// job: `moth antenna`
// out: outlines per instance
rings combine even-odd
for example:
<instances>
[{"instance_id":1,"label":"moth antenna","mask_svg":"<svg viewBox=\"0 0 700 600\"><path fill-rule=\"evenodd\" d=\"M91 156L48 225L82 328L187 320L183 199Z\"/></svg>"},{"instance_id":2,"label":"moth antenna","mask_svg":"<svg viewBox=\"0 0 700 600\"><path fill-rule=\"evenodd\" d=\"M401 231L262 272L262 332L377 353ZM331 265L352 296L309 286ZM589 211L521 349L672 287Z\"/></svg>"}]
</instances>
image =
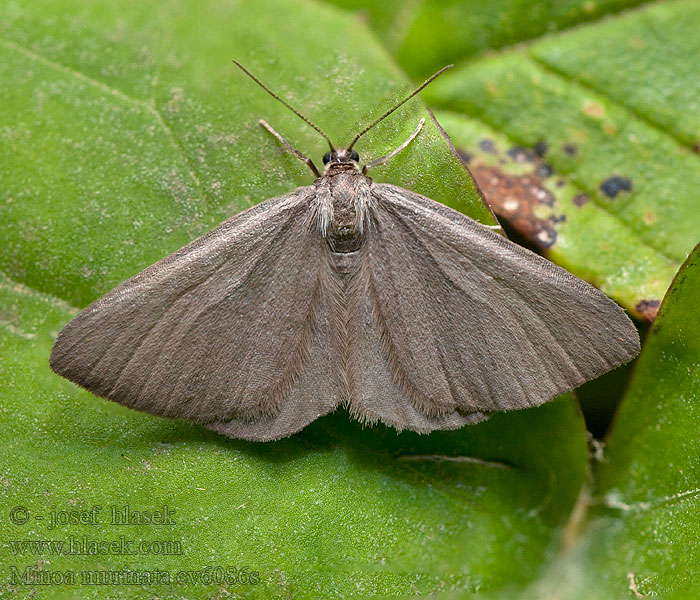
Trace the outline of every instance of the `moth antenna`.
<instances>
[{"instance_id":1,"label":"moth antenna","mask_svg":"<svg viewBox=\"0 0 700 600\"><path fill-rule=\"evenodd\" d=\"M360 137L412 98L439 76L447 70L455 66L451 64L445 66L429 78L409 95L383 114L360 132L356 136L350 144L347 149L349 151L353 148L354 144L358 141Z\"/></svg>"},{"instance_id":2,"label":"moth antenna","mask_svg":"<svg viewBox=\"0 0 700 600\"><path fill-rule=\"evenodd\" d=\"M236 65L256 83L270 95L290 110L325 138L329 144L331 152L335 150L335 149L331 140L319 127L293 107L291 105L262 82L238 61L232 59L232 62Z\"/></svg>"}]
</instances>

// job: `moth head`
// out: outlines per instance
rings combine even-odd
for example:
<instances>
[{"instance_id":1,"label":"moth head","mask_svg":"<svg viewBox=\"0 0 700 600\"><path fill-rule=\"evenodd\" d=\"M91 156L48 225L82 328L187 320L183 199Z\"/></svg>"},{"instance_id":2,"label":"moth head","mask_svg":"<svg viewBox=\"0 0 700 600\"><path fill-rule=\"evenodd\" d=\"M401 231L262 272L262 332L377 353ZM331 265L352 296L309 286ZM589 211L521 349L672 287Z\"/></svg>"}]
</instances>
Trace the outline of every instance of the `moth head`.
<instances>
[{"instance_id":1,"label":"moth head","mask_svg":"<svg viewBox=\"0 0 700 600\"><path fill-rule=\"evenodd\" d=\"M341 149L337 150L333 149L325 154L322 159L324 165L328 165L329 163L342 164L347 164L358 163L360 159L358 154L355 150Z\"/></svg>"}]
</instances>

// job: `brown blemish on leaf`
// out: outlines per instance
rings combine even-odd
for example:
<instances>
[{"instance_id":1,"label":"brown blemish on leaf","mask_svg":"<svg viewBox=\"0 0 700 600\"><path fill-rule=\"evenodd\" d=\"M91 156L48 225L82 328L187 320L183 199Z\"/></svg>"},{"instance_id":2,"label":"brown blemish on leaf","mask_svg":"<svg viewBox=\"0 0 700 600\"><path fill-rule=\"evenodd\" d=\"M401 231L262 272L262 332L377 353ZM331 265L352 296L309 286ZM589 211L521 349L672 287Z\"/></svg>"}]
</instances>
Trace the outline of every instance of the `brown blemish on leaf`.
<instances>
[{"instance_id":1,"label":"brown blemish on leaf","mask_svg":"<svg viewBox=\"0 0 700 600\"><path fill-rule=\"evenodd\" d=\"M577 146L573 144L566 144L563 146L563 150L568 156L573 156L577 154L578 150Z\"/></svg>"},{"instance_id":2,"label":"brown blemish on leaf","mask_svg":"<svg viewBox=\"0 0 700 600\"><path fill-rule=\"evenodd\" d=\"M613 135L617 133L617 128L614 123L610 122L606 122L604 126L604 131L609 135Z\"/></svg>"},{"instance_id":3,"label":"brown blemish on leaf","mask_svg":"<svg viewBox=\"0 0 700 600\"><path fill-rule=\"evenodd\" d=\"M538 205L554 206L555 196L542 185L541 179L533 175L513 175L505 173L498 167L478 165L472 172L477 182L495 213L526 237L533 245L540 249L547 249L554 245L557 239L556 224L565 220L565 215L553 215L545 220L536 216L535 209Z\"/></svg>"},{"instance_id":4,"label":"brown blemish on leaf","mask_svg":"<svg viewBox=\"0 0 700 600\"><path fill-rule=\"evenodd\" d=\"M589 116L597 118L601 118L605 114L605 110L603 106L596 102L587 102L584 106L584 113Z\"/></svg>"},{"instance_id":5,"label":"brown blemish on leaf","mask_svg":"<svg viewBox=\"0 0 700 600\"><path fill-rule=\"evenodd\" d=\"M643 216L644 223L648 225L652 225L656 222L657 218L656 217L656 213L652 210L646 210Z\"/></svg>"},{"instance_id":6,"label":"brown blemish on leaf","mask_svg":"<svg viewBox=\"0 0 700 600\"><path fill-rule=\"evenodd\" d=\"M581 193L575 196L572 200L575 205L580 207L587 203L590 199L590 197L585 194Z\"/></svg>"},{"instance_id":7,"label":"brown blemish on leaf","mask_svg":"<svg viewBox=\"0 0 700 600\"><path fill-rule=\"evenodd\" d=\"M534 173L539 177L543 179L547 178L553 174L554 172L553 168L547 163L543 163L538 165Z\"/></svg>"},{"instance_id":8,"label":"brown blemish on leaf","mask_svg":"<svg viewBox=\"0 0 700 600\"><path fill-rule=\"evenodd\" d=\"M660 304L660 300L641 300L635 307L638 313L643 317L646 322L652 323L656 317Z\"/></svg>"}]
</instances>

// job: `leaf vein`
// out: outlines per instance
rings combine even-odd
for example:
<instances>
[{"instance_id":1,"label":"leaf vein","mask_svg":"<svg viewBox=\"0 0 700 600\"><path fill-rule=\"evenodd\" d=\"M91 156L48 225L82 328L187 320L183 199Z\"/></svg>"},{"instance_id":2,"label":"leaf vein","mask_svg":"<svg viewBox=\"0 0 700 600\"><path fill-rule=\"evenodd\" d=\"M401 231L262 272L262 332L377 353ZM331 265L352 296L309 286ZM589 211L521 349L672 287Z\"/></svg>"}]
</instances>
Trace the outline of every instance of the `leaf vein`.
<instances>
[{"instance_id":1,"label":"leaf vein","mask_svg":"<svg viewBox=\"0 0 700 600\"><path fill-rule=\"evenodd\" d=\"M120 90L70 67L48 58L16 42L0 37L0 43L9 49L24 55L31 60L64 73L98 89L104 93L118 98L124 102L138 107L144 110L154 118L166 135L172 145L182 157L187 165L188 175L192 178L201 195L208 196L202 186L193 164L186 152L181 140L167 123L158 109L155 105L127 94Z\"/></svg>"}]
</instances>

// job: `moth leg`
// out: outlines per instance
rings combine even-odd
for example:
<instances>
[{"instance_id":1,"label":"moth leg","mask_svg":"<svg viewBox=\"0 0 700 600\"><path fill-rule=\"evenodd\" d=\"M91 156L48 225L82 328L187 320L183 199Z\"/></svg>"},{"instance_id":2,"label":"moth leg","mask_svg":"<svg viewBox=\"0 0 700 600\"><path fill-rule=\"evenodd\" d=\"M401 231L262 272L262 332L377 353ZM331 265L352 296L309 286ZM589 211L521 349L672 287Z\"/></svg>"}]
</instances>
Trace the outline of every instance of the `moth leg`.
<instances>
[{"instance_id":1,"label":"moth leg","mask_svg":"<svg viewBox=\"0 0 700 600\"><path fill-rule=\"evenodd\" d=\"M413 133L398 147L389 154L376 159L364 165L362 172L364 175L370 169L385 163L407 147L415 138L419 134L426 119L422 118Z\"/></svg>"},{"instance_id":2,"label":"moth leg","mask_svg":"<svg viewBox=\"0 0 700 600\"><path fill-rule=\"evenodd\" d=\"M261 119L259 123L281 143L283 144L286 149L296 157L306 163L316 177L321 177L320 173L311 159L295 148L288 142L265 121Z\"/></svg>"}]
</instances>

